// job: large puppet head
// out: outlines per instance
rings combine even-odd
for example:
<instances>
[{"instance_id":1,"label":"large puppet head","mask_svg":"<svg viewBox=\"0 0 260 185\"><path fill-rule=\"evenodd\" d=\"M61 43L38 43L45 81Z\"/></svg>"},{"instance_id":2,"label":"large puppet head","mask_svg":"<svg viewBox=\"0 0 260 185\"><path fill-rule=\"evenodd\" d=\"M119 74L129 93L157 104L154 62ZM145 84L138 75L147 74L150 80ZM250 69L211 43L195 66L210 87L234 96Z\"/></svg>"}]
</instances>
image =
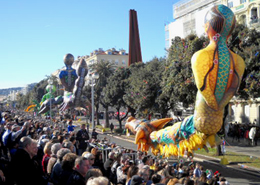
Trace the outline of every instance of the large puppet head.
<instances>
[{"instance_id":1,"label":"large puppet head","mask_svg":"<svg viewBox=\"0 0 260 185\"><path fill-rule=\"evenodd\" d=\"M74 61L74 56L71 54L69 53L65 55L64 58L64 63L67 67L72 65Z\"/></svg>"},{"instance_id":2,"label":"large puppet head","mask_svg":"<svg viewBox=\"0 0 260 185\"><path fill-rule=\"evenodd\" d=\"M218 37L221 36L227 38L230 36L235 26L236 22L236 20L233 12L226 6L221 4L222 5L217 5L211 8L207 13L205 17L205 31L208 35L210 39L212 39L216 41L216 38L213 39L213 37L217 35Z\"/></svg>"},{"instance_id":3,"label":"large puppet head","mask_svg":"<svg viewBox=\"0 0 260 185\"><path fill-rule=\"evenodd\" d=\"M56 86L54 85L50 85L50 84L46 86L46 90L49 94L49 92L54 93L56 92Z\"/></svg>"}]
</instances>

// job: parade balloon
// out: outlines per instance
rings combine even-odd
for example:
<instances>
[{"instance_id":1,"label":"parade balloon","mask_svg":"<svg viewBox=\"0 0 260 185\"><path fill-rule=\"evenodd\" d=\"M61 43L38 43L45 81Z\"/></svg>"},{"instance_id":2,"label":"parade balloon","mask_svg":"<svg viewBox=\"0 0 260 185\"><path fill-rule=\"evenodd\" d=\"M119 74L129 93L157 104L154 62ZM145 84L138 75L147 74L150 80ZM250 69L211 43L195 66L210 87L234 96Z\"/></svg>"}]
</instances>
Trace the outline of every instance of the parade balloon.
<instances>
[{"instance_id":1,"label":"parade balloon","mask_svg":"<svg viewBox=\"0 0 260 185\"><path fill-rule=\"evenodd\" d=\"M47 93L43 96L41 103L40 111L39 112L40 114L45 113L50 110L50 106L54 107L52 106L60 105L59 108L61 112L62 112L69 108L83 107L85 108L87 104L90 108L91 107L90 102L85 99L82 97L82 93L85 82L85 78L88 72L87 64L86 63L84 59L80 59L79 63L74 63L74 56L71 54L66 54L64 57L64 63L66 67L66 69L61 70L59 74L59 77L61 82L64 87L64 92L63 96L59 96L55 98L52 94L56 91L56 87L53 85L47 85L46 89ZM75 69L71 67L74 65Z\"/></svg>"},{"instance_id":2,"label":"parade balloon","mask_svg":"<svg viewBox=\"0 0 260 185\"><path fill-rule=\"evenodd\" d=\"M205 19L205 31L210 40L209 46L195 53L192 58L192 69L198 91L195 104L195 110L194 115L187 117L183 121L168 127L161 129L165 122L159 120L157 125L148 122L135 120L136 124L131 123L135 118L130 118L125 125L136 132L135 141L138 145L138 148L146 152L151 147L153 154L160 154L167 157L172 155L177 156L182 156L186 153L192 155L194 150L201 148L207 149L207 143L212 147L216 144L217 132L221 129L223 122L224 107L227 105L238 89L245 69L245 64L242 58L238 55L232 52L227 46L227 39L231 34L235 26L236 20L233 12L226 5L216 5L207 12Z\"/></svg>"}]
</instances>

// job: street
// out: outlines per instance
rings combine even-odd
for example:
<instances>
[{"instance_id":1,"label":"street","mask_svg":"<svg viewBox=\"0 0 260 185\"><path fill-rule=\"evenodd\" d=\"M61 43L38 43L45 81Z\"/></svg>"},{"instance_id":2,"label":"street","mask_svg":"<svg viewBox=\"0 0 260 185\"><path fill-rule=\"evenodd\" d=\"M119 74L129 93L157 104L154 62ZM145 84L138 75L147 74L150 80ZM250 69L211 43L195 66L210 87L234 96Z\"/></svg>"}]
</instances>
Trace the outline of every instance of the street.
<instances>
[{"instance_id":1,"label":"street","mask_svg":"<svg viewBox=\"0 0 260 185\"><path fill-rule=\"evenodd\" d=\"M203 166L205 170L208 169L212 169L213 172L218 171L225 177L230 184L239 185L260 185L260 174L259 172L259 176L252 175L248 173L243 172L231 169L231 168L224 167L211 163L207 162L203 162L203 160L198 158L195 158L194 162L200 162L202 166ZM133 149L136 150L137 148L137 146L132 142L126 140L117 136L112 136L105 134L99 134L99 136L98 136L100 139L106 137L111 142L115 142L117 145L122 146L125 148ZM176 160L172 159L170 159L170 163L176 162Z\"/></svg>"}]
</instances>

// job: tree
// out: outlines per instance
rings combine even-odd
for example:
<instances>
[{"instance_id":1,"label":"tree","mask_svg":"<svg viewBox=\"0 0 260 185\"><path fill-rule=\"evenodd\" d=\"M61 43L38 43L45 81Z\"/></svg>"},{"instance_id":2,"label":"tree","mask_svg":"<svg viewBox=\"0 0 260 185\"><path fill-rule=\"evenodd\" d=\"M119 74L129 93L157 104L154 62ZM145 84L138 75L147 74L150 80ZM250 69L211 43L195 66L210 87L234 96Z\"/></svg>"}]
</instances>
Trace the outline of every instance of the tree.
<instances>
[{"instance_id":1,"label":"tree","mask_svg":"<svg viewBox=\"0 0 260 185\"><path fill-rule=\"evenodd\" d=\"M172 41L172 45L168 52L168 57L165 69L163 75L161 86L162 91L160 95L158 100L161 108L167 111L171 109L175 109L176 103L182 102L185 107L187 107L191 104L194 104L197 91L196 85L195 85L191 67L191 58L194 53L207 45L208 40L204 37L199 38L195 35L190 35L183 39L179 37L175 37Z\"/></svg>"},{"instance_id":2,"label":"tree","mask_svg":"<svg viewBox=\"0 0 260 185\"><path fill-rule=\"evenodd\" d=\"M104 102L110 106L113 107L115 107L118 113L119 113L121 108L124 107L126 107L126 104L123 98L126 93L125 90L126 83L126 79L130 76L129 75L130 72L128 68L120 67L115 70L115 71L108 79L106 87L103 89L104 93ZM119 126L121 130L122 128L122 120L128 115L128 111L123 117L120 117L120 114L117 115L117 119L119 122Z\"/></svg>"},{"instance_id":3,"label":"tree","mask_svg":"<svg viewBox=\"0 0 260 185\"><path fill-rule=\"evenodd\" d=\"M156 104L156 98L157 98L161 88L160 86L161 76L164 66L165 59L154 58L152 61L145 63L138 63L130 65L130 72L131 74L127 80L126 93L124 97L124 101L125 101L132 112L130 113L134 116L137 114L143 117L147 116L152 113L160 110L157 102Z\"/></svg>"},{"instance_id":4,"label":"tree","mask_svg":"<svg viewBox=\"0 0 260 185\"><path fill-rule=\"evenodd\" d=\"M108 127L109 127L108 113L108 108L109 104L107 103L106 102L103 97L104 97L104 93L103 88L106 86L108 78L112 75L115 67L113 66L115 65L107 61L101 60L103 61L97 62L98 63L94 64L93 69L98 75L98 79L96 80L95 87L95 104L97 115L97 125L100 125L98 116L99 102L105 109L105 126Z\"/></svg>"},{"instance_id":5,"label":"tree","mask_svg":"<svg viewBox=\"0 0 260 185\"><path fill-rule=\"evenodd\" d=\"M260 32L254 29L250 29L242 25L238 24L235 29L229 41L229 45L230 49L242 57L245 61L246 67L241 83L239 90L236 96L239 98L243 99L247 99L251 98L254 99L260 97L260 90L259 92L260 84L260 51L259 47L260 43Z\"/></svg>"}]
</instances>

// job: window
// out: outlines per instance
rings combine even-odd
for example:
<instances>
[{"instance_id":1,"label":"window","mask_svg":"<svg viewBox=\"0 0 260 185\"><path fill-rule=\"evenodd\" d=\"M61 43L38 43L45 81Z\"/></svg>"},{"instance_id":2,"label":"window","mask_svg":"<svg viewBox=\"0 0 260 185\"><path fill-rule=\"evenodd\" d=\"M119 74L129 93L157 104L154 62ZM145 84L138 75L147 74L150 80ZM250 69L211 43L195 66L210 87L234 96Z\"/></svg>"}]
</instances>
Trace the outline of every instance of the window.
<instances>
[{"instance_id":1,"label":"window","mask_svg":"<svg viewBox=\"0 0 260 185\"><path fill-rule=\"evenodd\" d=\"M242 4L246 2L246 0L240 0L240 4Z\"/></svg>"},{"instance_id":2,"label":"window","mask_svg":"<svg viewBox=\"0 0 260 185\"><path fill-rule=\"evenodd\" d=\"M233 7L233 2L228 2L228 7L231 8Z\"/></svg>"},{"instance_id":3,"label":"window","mask_svg":"<svg viewBox=\"0 0 260 185\"><path fill-rule=\"evenodd\" d=\"M251 15L250 19L251 19L250 23L253 24L254 23L258 23L257 10L257 8L252 8L251 11Z\"/></svg>"},{"instance_id":4,"label":"window","mask_svg":"<svg viewBox=\"0 0 260 185\"><path fill-rule=\"evenodd\" d=\"M119 63L118 59L115 60L115 65L118 65Z\"/></svg>"},{"instance_id":5,"label":"window","mask_svg":"<svg viewBox=\"0 0 260 185\"><path fill-rule=\"evenodd\" d=\"M122 63L124 66L126 63L126 62L123 58Z\"/></svg>"},{"instance_id":6,"label":"window","mask_svg":"<svg viewBox=\"0 0 260 185\"><path fill-rule=\"evenodd\" d=\"M195 32L195 27L196 23L195 25L195 19L192 19L183 23L184 36L186 36L190 34Z\"/></svg>"},{"instance_id":7,"label":"window","mask_svg":"<svg viewBox=\"0 0 260 185\"><path fill-rule=\"evenodd\" d=\"M239 23L245 26L246 26L247 22L246 21L246 15L241 15L239 21Z\"/></svg>"}]
</instances>

